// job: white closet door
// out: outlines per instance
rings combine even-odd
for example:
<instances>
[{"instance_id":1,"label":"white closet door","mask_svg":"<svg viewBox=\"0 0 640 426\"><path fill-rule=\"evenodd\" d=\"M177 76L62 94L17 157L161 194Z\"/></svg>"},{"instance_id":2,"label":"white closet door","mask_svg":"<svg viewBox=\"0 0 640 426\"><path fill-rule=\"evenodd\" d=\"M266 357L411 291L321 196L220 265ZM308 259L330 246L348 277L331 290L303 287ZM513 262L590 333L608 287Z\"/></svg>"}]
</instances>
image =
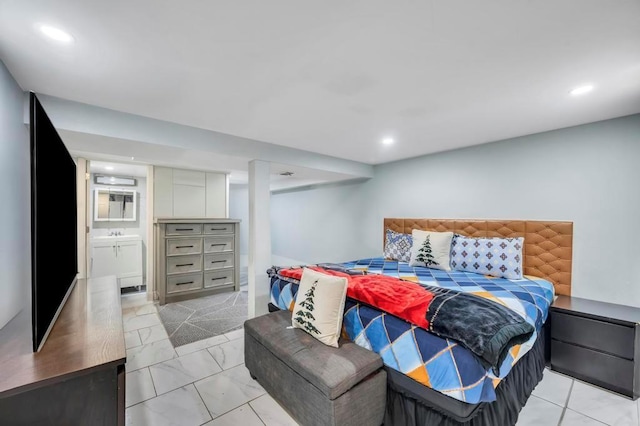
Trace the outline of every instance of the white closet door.
<instances>
[{"instance_id":1,"label":"white closet door","mask_svg":"<svg viewBox=\"0 0 640 426\"><path fill-rule=\"evenodd\" d=\"M196 171L179 169L173 169L173 185L186 185L193 186L204 187L206 183L205 180L205 173Z\"/></svg>"},{"instance_id":2,"label":"white closet door","mask_svg":"<svg viewBox=\"0 0 640 426\"><path fill-rule=\"evenodd\" d=\"M172 217L173 213L173 168L154 167L154 217Z\"/></svg>"},{"instance_id":3,"label":"white closet door","mask_svg":"<svg viewBox=\"0 0 640 426\"><path fill-rule=\"evenodd\" d=\"M227 214L226 202L227 198L226 191L227 191L226 178L226 174L214 173L206 173L206 217L215 218L226 218Z\"/></svg>"},{"instance_id":4,"label":"white closet door","mask_svg":"<svg viewBox=\"0 0 640 426\"><path fill-rule=\"evenodd\" d=\"M173 217L205 217L205 187L199 187L187 185L180 185L174 184L173 197Z\"/></svg>"}]
</instances>

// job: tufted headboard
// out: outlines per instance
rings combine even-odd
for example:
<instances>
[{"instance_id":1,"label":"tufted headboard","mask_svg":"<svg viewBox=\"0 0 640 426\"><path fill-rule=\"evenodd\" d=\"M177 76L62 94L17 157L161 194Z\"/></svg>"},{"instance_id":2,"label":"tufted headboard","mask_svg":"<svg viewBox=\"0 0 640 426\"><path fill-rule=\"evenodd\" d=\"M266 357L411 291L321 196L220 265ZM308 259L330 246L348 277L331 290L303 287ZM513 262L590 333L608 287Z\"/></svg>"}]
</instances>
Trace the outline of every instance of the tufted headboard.
<instances>
[{"instance_id":1,"label":"tufted headboard","mask_svg":"<svg viewBox=\"0 0 640 426\"><path fill-rule=\"evenodd\" d=\"M386 228L397 232L410 234L413 229L426 230L441 232L450 231L463 235L473 237L524 237L524 274L538 277L551 281L554 285L556 294L569 296L571 292L572 258L573 222L553 221L507 220L478 220L444 219L385 218L383 232L386 233Z\"/></svg>"}]
</instances>

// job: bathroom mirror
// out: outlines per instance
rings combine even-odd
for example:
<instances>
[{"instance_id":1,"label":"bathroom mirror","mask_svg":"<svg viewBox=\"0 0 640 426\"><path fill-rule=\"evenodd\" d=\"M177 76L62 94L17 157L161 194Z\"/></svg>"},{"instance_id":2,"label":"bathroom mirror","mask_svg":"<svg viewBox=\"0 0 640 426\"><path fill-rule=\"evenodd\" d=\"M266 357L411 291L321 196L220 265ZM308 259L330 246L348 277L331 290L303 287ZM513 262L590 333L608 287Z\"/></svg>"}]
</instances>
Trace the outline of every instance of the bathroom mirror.
<instances>
[{"instance_id":1,"label":"bathroom mirror","mask_svg":"<svg viewBox=\"0 0 640 426\"><path fill-rule=\"evenodd\" d=\"M94 221L133 221L137 220L136 211L136 191L123 189L111 188L94 189Z\"/></svg>"}]
</instances>

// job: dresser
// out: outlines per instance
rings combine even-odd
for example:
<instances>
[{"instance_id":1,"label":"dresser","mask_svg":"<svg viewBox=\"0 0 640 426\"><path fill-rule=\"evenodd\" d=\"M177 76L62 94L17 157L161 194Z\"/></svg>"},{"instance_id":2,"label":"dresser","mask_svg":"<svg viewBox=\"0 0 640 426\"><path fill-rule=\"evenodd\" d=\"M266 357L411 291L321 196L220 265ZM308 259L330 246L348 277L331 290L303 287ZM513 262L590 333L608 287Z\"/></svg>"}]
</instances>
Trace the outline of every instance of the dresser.
<instances>
[{"instance_id":1,"label":"dresser","mask_svg":"<svg viewBox=\"0 0 640 426\"><path fill-rule=\"evenodd\" d=\"M640 309L631 307L566 296L559 296L550 308L551 320L551 369L624 395L635 400L640 394Z\"/></svg>"},{"instance_id":2,"label":"dresser","mask_svg":"<svg viewBox=\"0 0 640 426\"><path fill-rule=\"evenodd\" d=\"M89 425L116 426L125 425L125 368L126 354L120 291L114 276L98 278L79 279L70 294L39 353L32 352L31 313L28 306L0 331L0 422L3 426L52 425L84 426Z\"/></svg>"},{"instance_id":3,"label":"dresser","mask_svg":"<svg viewBox=\"0 0 640 426\"><path fill-rule=\"evenodd\" d=\"M204 296L226 291L239 291L239 220L231 219L197 219L161 218L156 220L156 275L157 291L160 304Z\"/></svg>"}]
</instances>

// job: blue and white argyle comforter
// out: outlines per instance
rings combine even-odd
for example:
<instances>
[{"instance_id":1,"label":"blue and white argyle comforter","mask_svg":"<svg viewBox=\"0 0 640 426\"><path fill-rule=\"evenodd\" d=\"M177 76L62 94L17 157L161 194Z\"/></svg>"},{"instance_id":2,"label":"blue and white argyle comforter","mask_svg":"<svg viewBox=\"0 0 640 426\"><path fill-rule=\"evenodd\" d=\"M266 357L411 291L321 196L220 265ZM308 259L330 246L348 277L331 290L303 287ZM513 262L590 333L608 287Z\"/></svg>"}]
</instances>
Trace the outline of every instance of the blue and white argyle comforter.
<instances>
[{"instance_id":1,"label":"blue and white argyle comforter","mask_svg":"<svg viewBox=\"0 0 640 426\"><path fill-rule=\"evenodd\" d=\"M468 272L453 271L449 272L421 267L410 267L407 263L374 258L370 258L340 264L346 268L366 271L370 274L382 274L419 283L462 291L495 301L517 312L536 328L536 332L527 343L513 347L501 366L499 378L483 366L473 353L452 340L439 337L394 316L347 298L343 323L344 334L358 345L379 353L385 365L407 375L422 384L456 399L469 403L490 402L496 399L495 388L520 358L529 351L537 339L537 335L546 320L554 295L553 285L548 281L539 278L526 276L521 281L490 277ZM297 282L273 276L271 280L271 303L281 309L292 310L298 287Z\"/></svg>"}]
</instances>

